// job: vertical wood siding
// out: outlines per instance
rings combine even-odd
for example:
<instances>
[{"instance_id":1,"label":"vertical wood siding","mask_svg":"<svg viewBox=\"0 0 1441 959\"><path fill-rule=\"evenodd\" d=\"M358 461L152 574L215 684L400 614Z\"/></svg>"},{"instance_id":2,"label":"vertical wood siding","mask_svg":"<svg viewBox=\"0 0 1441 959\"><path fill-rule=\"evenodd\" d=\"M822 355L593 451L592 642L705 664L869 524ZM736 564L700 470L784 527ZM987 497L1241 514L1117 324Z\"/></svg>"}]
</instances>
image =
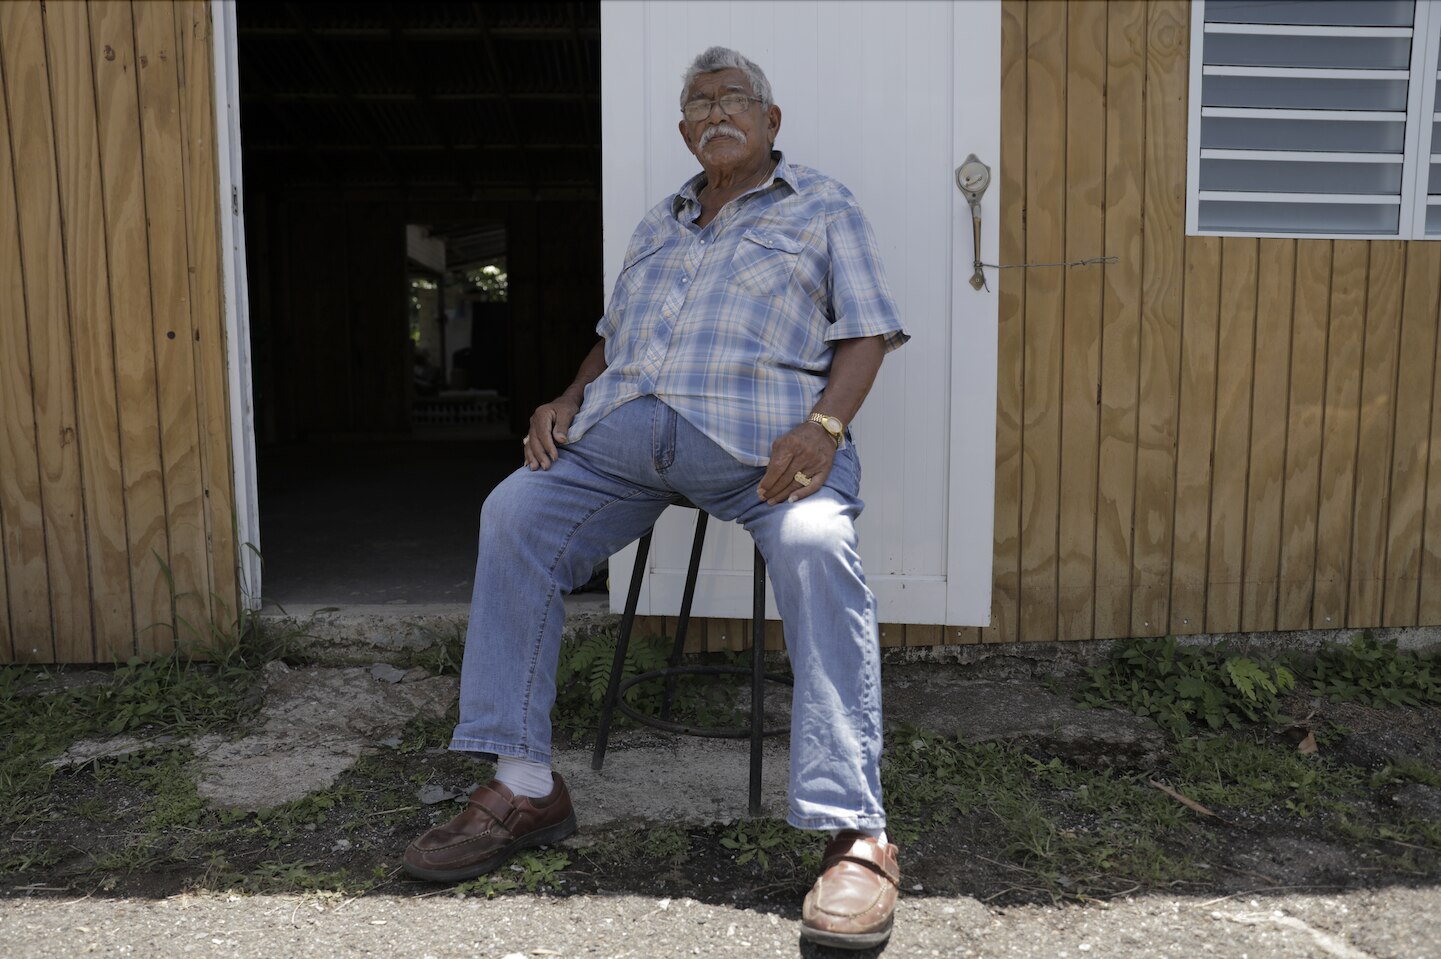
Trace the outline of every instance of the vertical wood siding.
<instances>
[{"instance_id":1,"label":"vertical wood siding","mask_svg":"<svg viewBox=\"0 0 1441 959\"><path fill-rule=\"evenodd\" d=\"M1118 256L1108 267L1003 271L993 279L1000 305L993 614L990 628L882 626L884 645L1071 640L1165 634L1441 624L1441 484L1441 336L1441 243L1185 237L1183 229L1189 11L1181 0L1005 1L1002 19L1002 262ZM233 618L238 598L219 275L209 12L204 1L51 3L0 2L0 605L0 661L98 661L164 649ZM695 648L738 648L747 637L745 620L695 621ZM652 617L641 630L664 630L673 623Z\"/></svg>"},{"instance_id":2,"label":"vertical wood siding","mask_svg":"<svg viewBox=\"0 0 1441 959\"><path fill-rule=\"evenodd\" d=\"M1437 335L1441 248L1437 243L1186 237L1183 230L1189 12L1184 2L1007 2L1003 19L1003 262L1068 260L1105 253L1120 258L1114 266L1002 272L994 611L983 641L999 642L1441 623L1441 494L1441 433Z\"/></svg>"},{"instance_id":3,"label":"vertical wood siding","mask_svg":"<svg viewBox=\"0 0 1441 959\"><path fill-rule=\"evenodd\" d=\"M52 3L22 1L0 4L0 483L0 662L92 662L169 649L234 620L238 595L220 277L209 7L203 1Z\"/></svg>"}]
</instances>

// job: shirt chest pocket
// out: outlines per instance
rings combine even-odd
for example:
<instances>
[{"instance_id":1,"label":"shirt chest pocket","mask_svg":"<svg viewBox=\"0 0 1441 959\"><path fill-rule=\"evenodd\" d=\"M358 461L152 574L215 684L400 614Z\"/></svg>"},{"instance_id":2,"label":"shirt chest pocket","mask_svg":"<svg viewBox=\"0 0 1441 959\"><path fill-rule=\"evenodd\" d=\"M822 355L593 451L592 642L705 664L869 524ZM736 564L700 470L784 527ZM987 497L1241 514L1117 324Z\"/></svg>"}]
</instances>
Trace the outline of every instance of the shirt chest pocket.
<instances>
[{"instance_id":1,"label":"shirt chest pocket","mask_svg":"<svg viewBox=\"0 0 1441 959\"><path fill-rule=\"evenodd\" d=\"M657 262L654 256L665 245L659 240L650 240L635 247L623 262L618 285L628 293L645 283Z\"/></svg>"},{"instance_id":2,"label":"shirt chest pocket","mask_svg":"<svg viewBox=\"0 0 1441 959\"><path fill-rule=\"evenodd\" d=\"M799 240L783 234L766 231L750 230L743 235L731 262L733 281L748 293L758 296L776 295L784 291L795 271L804 246Z\"/></svg>"}]
</instances>

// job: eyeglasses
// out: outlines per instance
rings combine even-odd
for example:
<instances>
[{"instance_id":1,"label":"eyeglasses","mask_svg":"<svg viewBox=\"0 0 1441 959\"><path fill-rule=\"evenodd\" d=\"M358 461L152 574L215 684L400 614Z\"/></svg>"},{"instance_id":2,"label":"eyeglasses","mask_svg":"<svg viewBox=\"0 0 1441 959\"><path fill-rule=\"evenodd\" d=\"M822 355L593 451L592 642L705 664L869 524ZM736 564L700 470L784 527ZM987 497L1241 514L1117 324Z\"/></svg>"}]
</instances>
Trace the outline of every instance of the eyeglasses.
<instances>
[{"instance_id":1,"label":"eyeglasses","mask_svg":"<svg viewBox=\"0 0 1441 959\"><path fill-rule=\"evenodd\" d=\"M689 101L683 107L684 118L691 122L698 122L708 118L717 102L727 116L739 115L749 108L750 101L764 102L762 98L740 94L728 94L716 100L700 98Z\"/></svg>"}]
</instances>

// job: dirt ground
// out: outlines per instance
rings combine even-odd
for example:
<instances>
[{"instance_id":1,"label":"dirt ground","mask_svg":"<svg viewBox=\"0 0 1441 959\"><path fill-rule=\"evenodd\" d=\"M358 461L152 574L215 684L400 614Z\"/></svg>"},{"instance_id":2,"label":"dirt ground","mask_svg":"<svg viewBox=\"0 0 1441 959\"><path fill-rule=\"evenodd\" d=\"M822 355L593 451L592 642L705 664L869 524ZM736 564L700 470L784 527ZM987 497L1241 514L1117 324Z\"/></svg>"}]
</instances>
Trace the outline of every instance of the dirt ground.
<instances>
[{"instance_id":1,"label":"dirt ground","mask_svg":"<svg viewBox=\"0 0 1441 959\"><path fill-rule=\"evenodd\" d=\"M887 668L887 783L892 839L901 844L906 907L929 930L891 955L1108 955L1075 941L1047 952L1016 951L1029 941L1018 922L1028 915L1048 937L1068 937L1087 916L1132 916L1143 940L1127 947L1120 926L1110 930L1113 955L1240 955L1235 944L1253 942L1251 956L1441 956L1429 927L1372 952L1353 944L1355 928L1316 903L1372 901L1372 910L1441 906L1441 708L1378 708L1293 695L1286 710L1306 723L1289 731L1256 727L1193 742L1162 734L1126 713L1075 709L1067 681L987 680L928 664ZM523 857L493 876L454 889L410 880L398 868L409 840L460 810L455 798L490 775L486 765L442 748L452 718L413 692L390 729L366 728L367 744L321 786L267 809L232 808L196 792L198 739L142 736L136 751L63 765L48 776L43 800L0 814L0 930L8 956L55 955L54 932L79 926L52 911L79 901L114 917L173 904L225 913L237 901L272 910L280 900L322 926L341 903L355 922L384 922L388 910L415 922L427 903L468 903L542 931L546 914L618 909L628 922L660 923L650 944L596 935L548 952L544 936L464 939L469 945L394 954L520 955L675 955L677 905L756 936L754 955L795 952L800 900L814 878L822 840L785 827L773 803L758 821L745 817L743 790L717 814L599 824L556 847ZM714 760L677 752L626 788L665 793ZM1178 953L1153 941L1173 906L1213 932L1183 935ZM588 768L590 740L584 733L559 751L556 768ZM211 730L233 752L267 722L253 716L243 728ZM618 736L616 751L660 748L658 734L636 731ZM311 693L326 686L316 671L283 680ZM958 728L939 729L919 722L938 715L971 716ZM983 703L1026 717L986 725ZM1314 731L1318 751L1299 756L1296 739ZM248 758L264 773L266 758L270 743ZM305 765L300 749L287 754L287 770ZM346 751L326 733L327 756ZM1283 897L1302 904L1272 916ZM768 759L773 790L784 773Z\"/></svg>"}]
</instances>

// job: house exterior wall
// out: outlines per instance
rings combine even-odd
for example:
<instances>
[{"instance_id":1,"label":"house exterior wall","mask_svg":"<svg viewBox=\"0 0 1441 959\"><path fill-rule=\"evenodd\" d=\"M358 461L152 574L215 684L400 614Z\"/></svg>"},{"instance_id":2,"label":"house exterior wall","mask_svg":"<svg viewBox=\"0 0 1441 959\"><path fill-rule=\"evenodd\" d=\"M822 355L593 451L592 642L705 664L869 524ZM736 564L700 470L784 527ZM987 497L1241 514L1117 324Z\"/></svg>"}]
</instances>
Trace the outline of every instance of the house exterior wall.
<instances>
[{"instance_id":1,"label":"house exterior wall","mask_svg":"<svg viewBox=\"0 0 1441 959\"><path fill-rule=\"evenodd\" d=\"M1188 4L1176 1L1006 2L1002 6L1002 262L1044 262L1111 254L1109 266L992 273L1000 307L993 614L991 627L882 626L885 646L1069 640L1172 634L1441 624L1441 397L1436 387L1441 243L1185 237L1184 224ZM233 616L238 600L219 272L208 5L202 2L52 4L0 2L0 609L0 661L99 661L162 649ZM734 648L747 634L740 620L698 622L699 648Z\"/></svg>"},{"instance_id":2,"label":"house exterior wall","mask_svg":"<svg viewBox=\"0 0 1441 959\"><path fill-rule=\"evenodd\" d=\"M1002 283L993 626L978 638L995 642L1434 624L1441 621L1441 479L1441 417L1435 416L1441 247L1434 243L1189 237L1184 235L1186 103L1191 11L1185 2L1006 3L1004 16L1003 141L1003 261L1051 261L1107 253L1120 259L1106 268L1007 271Z\"/></svg>"},{"instance_id":3,"label":"house exterior wall","mask_svg":"<svg viewBox=\"0 0 1441 959\"><path fill-rule=\"evenodd\" d=\"M0 662L97 662L170 649L233 622L238 598L220 272L210 9L203 1L42 3L24 0L0 4L0 608Z\"/></svg>"},{"instance_id":4,"label":"house exterior wall","mask_svg":"<svg viewBox=\"0 0 1441 959\"><path fill-rule=\"evenodd\" d=\"M992 619L984 629L882 625L883 645L1034 642L1206 633L1441 624L1441 396L1436 387L1441 243L1186 237L1184 227L1190 10L1187 2L1005 0L1002 30L1001 262L1053 262L1114 254L1118 262L1104 266L999 271L1000 325ZM707 649L735 648L746 634L742 622L712 621L698 627Z\"/></svg>"}]
</instances>

